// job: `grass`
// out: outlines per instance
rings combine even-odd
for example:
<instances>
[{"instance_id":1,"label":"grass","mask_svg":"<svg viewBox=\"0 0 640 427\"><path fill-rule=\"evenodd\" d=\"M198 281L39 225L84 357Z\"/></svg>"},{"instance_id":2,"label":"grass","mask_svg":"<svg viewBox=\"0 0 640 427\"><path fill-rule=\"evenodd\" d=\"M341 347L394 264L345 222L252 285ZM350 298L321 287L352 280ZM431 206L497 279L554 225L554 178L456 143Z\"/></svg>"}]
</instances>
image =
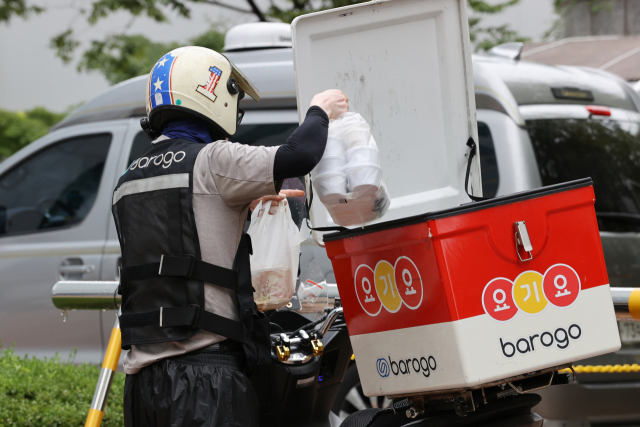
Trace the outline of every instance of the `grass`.
<instances>
[{"instance_id":1,"label":"grass","mask_svg":"<svg viewBox=\"0 0 640 427\"><path fill-rule=\"evenodd\" d=\"M14 354L12 347L0 351L0 427L53 427L84 426L100 371L99 367L86 364L74 366L75 350L70 354L68 360L62 361L59 356L49 359L41 359L22 357ZM102 424L105 427L120 427L124 424L123 417L122 399L124 387L124 374L117 373L114 378Z\"/></svg>"}]
</instances>

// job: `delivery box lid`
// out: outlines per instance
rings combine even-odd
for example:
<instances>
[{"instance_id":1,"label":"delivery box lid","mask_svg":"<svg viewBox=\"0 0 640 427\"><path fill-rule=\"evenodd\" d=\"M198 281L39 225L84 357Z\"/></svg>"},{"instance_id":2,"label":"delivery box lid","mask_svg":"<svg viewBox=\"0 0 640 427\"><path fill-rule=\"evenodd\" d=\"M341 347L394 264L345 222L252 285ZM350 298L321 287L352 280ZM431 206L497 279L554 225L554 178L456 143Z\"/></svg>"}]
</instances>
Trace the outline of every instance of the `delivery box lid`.
<instances>
[{"instance_id":1,"label":"delivery box lid","mask_svg":"<svg viewBox=\"0 0 640 427\"><path fill-rule=\"evenodd\" d=\"M299 118L302 122L314 94L332 88L341 89L349 98L350 110L360 113L371 126L372 133L381 152L382 176L392 200L389 210L381 220L386 221L454 207L470 201L464 190L466 166L469 148L466 144L469 137L477 138L470 41L465 0L395 0L391 1L375 1L306 15L296 18L292 24L293 48ZM332 226L331 218L320 202L315 199L310 216L314 227ZM469 191L476 196L482 196L479 161L476 155L469 179Z\"/></svg>"}]
</instances>

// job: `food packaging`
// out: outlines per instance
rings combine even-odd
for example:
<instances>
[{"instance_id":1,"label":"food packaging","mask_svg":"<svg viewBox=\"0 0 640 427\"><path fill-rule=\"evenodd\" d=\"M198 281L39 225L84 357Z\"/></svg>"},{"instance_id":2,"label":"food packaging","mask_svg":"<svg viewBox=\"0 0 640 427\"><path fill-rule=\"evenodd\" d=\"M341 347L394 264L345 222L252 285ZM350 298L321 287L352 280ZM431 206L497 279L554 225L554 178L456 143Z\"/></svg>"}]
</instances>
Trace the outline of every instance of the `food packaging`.
<instances>
[{"instance_id":1,"label":"food packaging","mask_svg":"<svg viewBox=\"0 0 640 427\"><path fill-rule=\"evenodd\" d=\"M348 186L347 187L349 191L357 193L359 189L367 189L370 187L379 187L381 179L382 173L381 167L373 163L351 163L346 167L347 182Z\"/></svg>"},{"instance_id":2,"label":"food packaging","mask_svg":"<svg viewBox=\"0 0 640 427\"><path fill-rule=\"evenodd\" d=\"M344 168L346 164L345 157L341 155L339 156L323 156L318 164L315 169L318 176L330 173L344 173Z\"/></svg>"},{"instance_id":3,"label":"food packaging","mask_svg":"<svg viewBox=\"0 0 640 427\"><path fill-rule=\"evenodd\" d=\"M347 190L347 174L340 172L342 173L330 173L317 176L313 182L315 190L320 198L331 195L341 195L346 198Z\"/></svg>"},{"instance_id":4,"label":"food packaging","mask_svg":"<svg viewBox=\"0 0 640 427\"><path fill-rule=\"evenodd\" d=\"M363 146L356 146L346 151L345 155L346 163L352 164L357 163L372 163L380 166L380 153L377 147Z\"/></svg>"},{"instance_id":5,"label":"food packaging","mask_svg":"<svg viewBox=\"0 0 640 427\"><path fill-rule=\"evenodd\" d=\"M390 197L382 179L382 171L380 154L368 124L358 113L349 112L343 114L337 119L330 122L327 144L322 159L311 173L313 188L330 215L333 222L341 226L362 225L380 218L385 214L390 204Z\"/></svg>"}]
</instances>

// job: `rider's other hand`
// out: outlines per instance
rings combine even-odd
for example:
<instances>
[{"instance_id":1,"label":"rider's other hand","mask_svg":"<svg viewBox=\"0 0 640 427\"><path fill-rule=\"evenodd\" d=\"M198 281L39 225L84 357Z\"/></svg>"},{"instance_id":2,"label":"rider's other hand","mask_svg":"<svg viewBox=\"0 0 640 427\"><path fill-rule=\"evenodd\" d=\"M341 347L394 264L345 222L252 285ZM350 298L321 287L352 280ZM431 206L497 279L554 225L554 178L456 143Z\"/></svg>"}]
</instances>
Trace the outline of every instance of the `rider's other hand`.
<instances>
[{"instance_id":1,"label":"rider's other hand","mask_svg":"<svg viewBox=\"0 0 640 427\"><path fill-rule=\"evenodd\" d=\"M336 89L329 89L314 96L311 102L310 106L318 106L324 110L330 119L336 119L342 114L349 111L348 97L340 90Z\"/></svg>"},{"instance_id":2,"label":"rider's other hand","mask_svg":"<svg viewBox=\"0 0 640 427\"><path fill-rule=\"evenodd\" d=\"M267 195L255 200L250 204L251 213L262 200L263 205L270 200L274 201L278 203L283 200L285 201L285 206L287 203L286 197L303 197L305 194L305 192L301 190L283 190L277 195Z\"/></svg>"}]
</instances>

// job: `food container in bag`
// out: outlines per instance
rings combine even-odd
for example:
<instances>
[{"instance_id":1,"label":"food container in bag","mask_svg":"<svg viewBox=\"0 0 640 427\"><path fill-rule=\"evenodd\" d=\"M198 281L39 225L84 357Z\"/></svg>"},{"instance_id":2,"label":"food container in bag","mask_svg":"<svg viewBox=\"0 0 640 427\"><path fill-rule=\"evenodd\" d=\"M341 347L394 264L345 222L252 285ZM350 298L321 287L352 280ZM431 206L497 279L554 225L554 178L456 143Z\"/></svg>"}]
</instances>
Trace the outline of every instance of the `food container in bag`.
<instances>
[{"instance_id":1,"label":"food container in bag","mask_svg":"<svg viewBox=\"0 0 640 427\"><path fill-rule=\"evenodd\" d=\"M313 170L313 174L316 176L322 175L330 173L339 173L344 174L344 169L346 162L344 156L323 156L320 161Z\"/></svg>"},{"instance_id":2,"label":"food container in bag","mask_svg":"<svg viewBox=\"0 0 640 427\"><path fill-rule=\"evenodd\" d=\"M348 180L348 190L351 192L357 192L357 188L364 186L378 187L380 183L382 175L382 170L380 166L372 163L349 163L346 168L346 173Z\"/></svg>"},{"instance_id":3,"label":"food container in bag","mask_svg":"<svg viewBox=\"0 0 640 427\"><path fill-rule=\"evenodd\" d=\"M346 149L348 150L356 147L367 146L370 135L370 129L367 127L363 127L359 128L352 128L340 134L340 136L344 142Z\"/></svg>"},{"instance_id":4,"label":"food container in bag","mask_svg":"<svg viewBox=\"0 0 640 427\"><path fill-rule=\"evenodd\" d=\"M345 195L347 192L347 176L343 173L329 173L327 174L319 175L315 177L313 184L315 191L319 197L330 195Z\"/></svg>"},{"instance_id":5,"label":"food container in bag","mask_svg":"<svg viewBox=\"0 0 640 427\"><path fill-rule=\"evenodd\" d=\"M327 142L323 156L338 156L343 157L345 153L346 149L342 140L335 136L329 135L327 141Z\"/></svg>"},{"instance_id":6,"label":"food container in bag","mask_svg":"<svg viewBox=\"0 0 640 427\"><path fill-rule=\"evenodd\" d=\"M386 188L382 182L377 186L364 186L360 187L354 192L348 194L334 195L319 197L325 206L329 206L331 210L331 215L336 221L336 223L348 225L361 225L372 221L383 216L386 212L390 203L390 199Z\"/></svg>"},{"instance_id":7,"label":"food container in bag","mask_svg":"<svg viewBox=\"0 0 640 427\"><path fill-rule=\"evenodd\" d=\"M247 232L251 237L253 252L251 256L251 276L255 303L260 311L276 309L286 305L294 293L298 267L300 242L299 230L292 219L290 208L282 201L278 203L267 201L264 205L261 201L253 211L251 217L251 223Z\"/></svg>"},{"instance_id":8,"label":"food container in bag","mask_svg":"<svg viewBox=\"0 0 640 427\"><path fill-rule=\"evenodd\" d=\"M380 153L377 147L365 146L356 146L346 151L345 156L346 162L347 164L358 163L371 163L379 165L380 163Z\"/></svg>"},{"instance_id":9,"label":"food container in bag","mask_svg":"<svg viewBox=\"0 0 640 427\"><path fill-rule=\"evenodd\" d=\"M291 289L295 289L295 280L293 276L292 271L279 269L268 269L266 270L254 270L251 274L253 287L256 291L254 294L254 300L257 306L260 311L270 310L280 308L286 305L291 300Z\"/></svg>"}]
</instances>

